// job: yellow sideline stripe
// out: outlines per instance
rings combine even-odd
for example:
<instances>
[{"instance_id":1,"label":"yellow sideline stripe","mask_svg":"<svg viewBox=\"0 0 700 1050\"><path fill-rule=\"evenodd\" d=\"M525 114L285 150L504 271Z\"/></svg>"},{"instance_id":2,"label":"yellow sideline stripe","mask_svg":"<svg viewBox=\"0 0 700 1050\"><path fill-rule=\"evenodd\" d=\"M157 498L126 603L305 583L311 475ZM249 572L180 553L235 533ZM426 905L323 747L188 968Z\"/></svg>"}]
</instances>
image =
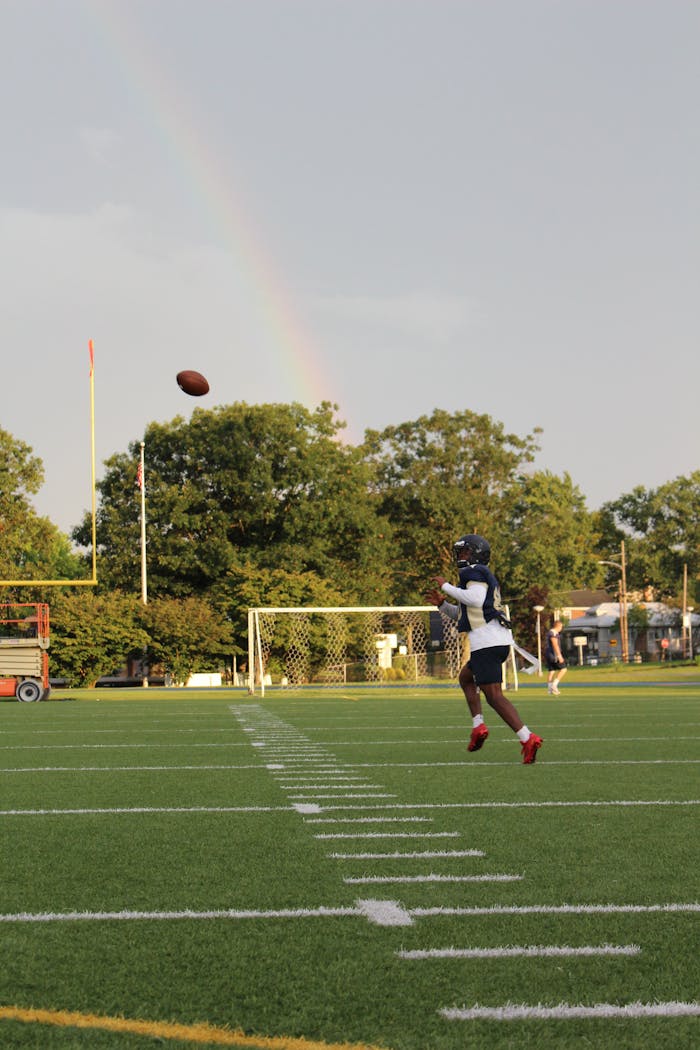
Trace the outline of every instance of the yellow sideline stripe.
<instances>
[{"instance_id":1,"label":"yellow sideline stripe","mask_svg":"<svg viewBox=\"0 0 700 1050\"><path fill-rule=\"evenodd\" d=\"M219 1028L203 1023L192 1025L158 1021L147 1021L66 1011L0 1006L0 1020L13 1020L22 1022L130 1033L154 1038L187 1041L204 1044L264 1050L381 1050L381 1048L367 1044L329 1043L284 1036L271 1037L246 1035L243 1031Z\"/></svg>"}]
</instances>

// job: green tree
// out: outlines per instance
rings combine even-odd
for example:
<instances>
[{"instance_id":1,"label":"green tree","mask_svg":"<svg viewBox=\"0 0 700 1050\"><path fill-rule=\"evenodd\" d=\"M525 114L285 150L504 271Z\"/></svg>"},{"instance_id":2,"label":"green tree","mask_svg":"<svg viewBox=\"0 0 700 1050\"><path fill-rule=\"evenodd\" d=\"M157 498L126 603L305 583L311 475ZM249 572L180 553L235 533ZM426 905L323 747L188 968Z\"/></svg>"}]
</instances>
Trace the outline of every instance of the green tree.
<instances>
[{"instance_id":1,"label":"green tree","mask_svg":"<svg viewBox=\"0 0 700 1050\"><path fill-rule=\"evenodd\" d=\"M594 518L586 509L584 496L566 472L561 478L548 471L539 471L518 480L518 496L513 502L509 518L501 579L503 593L511 603L525 600L533 585L540 587L557 604L561 604L566 593L574 588L593 585L600 575L596 552L598 537L594 527Z\"/></svg>"},{"instance_id":2,"label":"green tree","mask_svg":"<svg viewBox=\"0 0 700 1050\"><path fill-rule=\"evenodd\" d=\"M51 624L50 677L66 678L71 686L91 686L102 676L120 672L130 654L141 653L150 640L141 623L141 604L136 597L126 596L117 591L97 593L82 591L80 593L58 594L50 607Z\"/></svg>"},{"instance_id":3,"label":"green tree","mask_svg":"<svg viewBox=\"0 0 700 1050\"><path fill-rule=\"evenodd\" d=\"M299 572L281 567L277 568L261 567L250 559L233 568L212 592L212 599L220 609L225 610L232 622L234 634L238 647L234 650L239 653L244 651L243 644L247 636L247 612L250 607L336 607L350 604L346 591L336 586L332 581L322 578L315 572Z\"/></svg>"},{"instance_id":4,"label":"green tree","mask_svg":"<svg viewBox=\"0 0 700 1050\"><path fill-rule=\"evenodd\" d=\"M495 560L499 562L506 542L513 503L518 494L518 480L524 464L531 462L537 449L536 433L523 438L505 432L503 425L487 415L466 411L451 414L438 408L430 415L379 431L366 431L364 446L365 456L374 469L373 490L378 498L378 514L391 523L393 531L393 601L411 603L419 597L430 576L439 571L447 575L452 569L452 545L459 535L473 531L487 536L495 552Z\"/></svg>"},{"instance_id":5,"label":"green tree","mask_svg":"<svg viewBox=\"0 0 700 1050\"><path fill-rule=\"evenodd\" d=\"M297 572L311 572L334 581L357 599L374 592L386 560L389 538L387 525L376 514L376 502L369 492L370 469L358 449L341 443L333 406L325 403L312 412L298 404L249 405L238 403L209 410L195 410L191 419L149 425L144 436L146 452L147 537L149 595L158 596L204 595L234 567L247 559L266 569L285 565ZM111 585L140 586L140 502L135 484L139 443L133 442L128 453L116 455L107 460L105 478L99 483L98 540L101 579ZM87 517L74 536L84 544L88 537L89 521Z\"/></svg>"},{"instance_id":6,"label":"green tree","mask_svg":"<svg viewBox=\"0 0 700 1050\"><path fill-rule=\"evenodd\" d=\"M149 635L148 655L150 667L160 664L177 682L184 683L193 672L218 670L232 651L233 641L231 624L223 618L211 604L198 596L179 599L154 599L143 607L141 615Z\"/></svg>"},{"instance_id":7,"label":"green tree","mask_svg":"<svg viewBox=\"0 0 700 1050\"><path fill-rule=\"evenodd\" d=\"M700 470L686 476L681 476L654 489L637 488L600 508L607 552L602 557L618 559L621 538L626 541L628 590L643 589L652 585L660 599L679 598L682 590L683 566L687 565L691 597L696 604L700 598Z\"/></svg>"},{"instance_id":8,"label":"green tree","mask_svg":"<svg viewBox=\"0 0 700 1050\"><path fill-rule=\"evenodd\" d=\"M72 551L69 539L47 518L36 514L29 497L40 490L44 475L42 461L32 454L31 447L15 438L0 427L0 579L48 579L73 578L86 575L78 555ZM30 595L36 599L46 597L40 589L17 588L6 594L7 600L28 600Z\"/></svg>"}]
</instances>

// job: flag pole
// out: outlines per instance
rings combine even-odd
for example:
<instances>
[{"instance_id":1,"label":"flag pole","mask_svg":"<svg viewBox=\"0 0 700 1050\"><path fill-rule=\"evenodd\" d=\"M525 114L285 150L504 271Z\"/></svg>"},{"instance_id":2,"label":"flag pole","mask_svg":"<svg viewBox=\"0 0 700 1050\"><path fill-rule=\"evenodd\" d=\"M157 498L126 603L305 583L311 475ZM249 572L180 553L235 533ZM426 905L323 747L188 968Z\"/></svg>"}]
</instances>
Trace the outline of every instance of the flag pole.
<instances>
[{"instance_id":1,"label":"flag pole","mask_svg":"<svg viewBox=\"0 0 700 1050\"><path fill-rule=\"evenodd\" d=\"M145 442L140 442L140 451L139 484L141 495L141 567L142 601L145 606L148 600L147 595L147 572L146 549L146 522L145 499L145 478L144 455Z\"/></svg>"},{"instance_id":2,"label":"flag pole","mask_svg":"<svg viewBox=\"0 0 700 1050\"><path fill-rule=\"evenodd\" d=\"M92 525L92 578L91 583L97 584L96 548L96 480L95 457L95 417L94 394L94 347L93 340L89 339L90 379L90 408L91 430L91 503Z\"/></svg>"},{"instance_id":3,"label":"flag pole","mask_svg":"<svg viewBox=\"0 0 700 1050\"><path fill-rule=\"evenodd\" d=\"M145 607L148 601L147 594L147 573L146 550L146 523L145 500L145 471L144 456L145 442L140 442L140 459L137 477L140 490L141 502L141 569L142 601ZM149 684L147 666L147 649L144 649L143 673L142 686L147 688Z\"/></svg>"}]
</instances>

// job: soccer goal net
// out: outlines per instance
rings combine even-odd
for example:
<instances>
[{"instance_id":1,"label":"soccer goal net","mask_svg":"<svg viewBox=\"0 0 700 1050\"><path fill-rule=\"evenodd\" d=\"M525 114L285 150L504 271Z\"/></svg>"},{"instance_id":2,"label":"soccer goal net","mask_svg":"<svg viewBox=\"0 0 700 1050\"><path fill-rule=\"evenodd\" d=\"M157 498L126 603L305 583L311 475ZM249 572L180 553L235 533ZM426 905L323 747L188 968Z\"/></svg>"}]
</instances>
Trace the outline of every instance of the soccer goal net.
<instances>
[{"instance_id":1,"label":"soccer goal net","mask_svg":"<svg viewBox=\"0 0 700 1050\"><path fill-rule=\"evenodd\" d=\"M350 683L377 683L398 682L415 685L437 678L455 678L461 665L459 636L454 624L438 613L434 606L387 606L383 607L251 608L248 613L249 667L248 681L251 693L259 689L263 696L266 685L299 686L308 684L343 685Z\"/></svg>"}]
</instances>

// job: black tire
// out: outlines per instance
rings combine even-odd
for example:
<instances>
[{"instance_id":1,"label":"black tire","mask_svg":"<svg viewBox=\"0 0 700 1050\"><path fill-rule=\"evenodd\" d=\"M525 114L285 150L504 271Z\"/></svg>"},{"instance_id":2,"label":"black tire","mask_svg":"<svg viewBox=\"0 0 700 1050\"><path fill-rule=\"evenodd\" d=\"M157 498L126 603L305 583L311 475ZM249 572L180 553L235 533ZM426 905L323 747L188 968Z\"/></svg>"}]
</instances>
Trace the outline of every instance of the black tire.
<instances>
[{"instance_id":1,"label":"black tire","mask_svg":"<svg viewBox=\"0 0 700 1050\"><path fill-rule=\"evenodd\" d=\"M16 694L18 701L27 703L40 701L44 691L41 682L35 679L25 679L17 684Z\"/></svg>"}]
</instances>

